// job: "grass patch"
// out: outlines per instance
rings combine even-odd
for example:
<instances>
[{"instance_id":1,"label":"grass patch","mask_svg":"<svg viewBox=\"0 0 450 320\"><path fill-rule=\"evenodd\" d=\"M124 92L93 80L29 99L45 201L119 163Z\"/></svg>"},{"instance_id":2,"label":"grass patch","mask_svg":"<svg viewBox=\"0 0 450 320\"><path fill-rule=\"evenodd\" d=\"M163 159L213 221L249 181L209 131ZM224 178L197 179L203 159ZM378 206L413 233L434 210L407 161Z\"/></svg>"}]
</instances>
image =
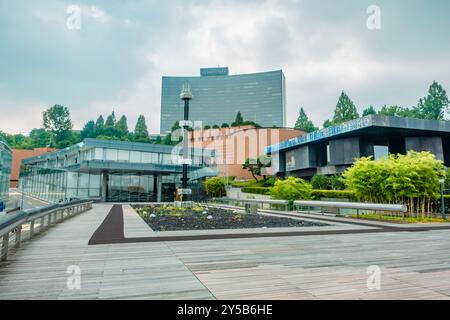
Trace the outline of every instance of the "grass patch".
<instances>
[{"instance_id":1,"label":"grass patch","mask_svg":"<svg viewBox=\"0 0 450 320\"><path fill-rule=\"evenodd\" d=\"M385 215L371 214L365 214L357 216L356 214L352 214L354 215L349 215L346 217L367 220L382 221L398 223L433 223L437 222L441 223L450 222L450 219L445 219L434 217L426 217L422 218L418 217L406 217L404 218L400 216Z\"/></svg>"}]
</instances>

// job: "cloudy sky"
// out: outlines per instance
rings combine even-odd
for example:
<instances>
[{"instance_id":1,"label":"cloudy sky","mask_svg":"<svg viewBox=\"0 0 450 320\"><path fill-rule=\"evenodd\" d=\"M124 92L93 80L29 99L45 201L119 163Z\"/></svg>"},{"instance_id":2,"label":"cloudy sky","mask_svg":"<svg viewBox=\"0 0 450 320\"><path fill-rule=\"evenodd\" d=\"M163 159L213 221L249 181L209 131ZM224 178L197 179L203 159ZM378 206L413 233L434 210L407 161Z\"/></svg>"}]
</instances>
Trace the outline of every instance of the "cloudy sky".
<instances>
[{"instance_id":1,"label":"cloudy sky","mask_svg":"<svg viewBox=\"0 0 450 320\"><path fill-rule=\"evenodd\" d=\"M200 67L229 66L231 74L237 74L282 69L286 75L288 124L292 126L297 116L299 106L303 106L316 125L331 117L341 90L346 91L360 111L369 104L378 108L385 104L407 106L415 105L418 99L425 94L432 81L437 80L450 92L450 1L446 0L369 0L246 0L147 1L141 0L56 1L0 0L0 130L10 133L28 133L32 128L41 126L42 110L56 103L69 107L75 127L79 130L87 120L115 111L117 115L126 114L133 129L138 113L146 116L150 132L159 133L161 77L165 75L198 75ZM369 16L366 11L369 5L377 5L381 11L381 30L370 30L366 23ZM68 29L68 5L77 5L81 10L80 29Z\"/></svg>"}]
</instances>

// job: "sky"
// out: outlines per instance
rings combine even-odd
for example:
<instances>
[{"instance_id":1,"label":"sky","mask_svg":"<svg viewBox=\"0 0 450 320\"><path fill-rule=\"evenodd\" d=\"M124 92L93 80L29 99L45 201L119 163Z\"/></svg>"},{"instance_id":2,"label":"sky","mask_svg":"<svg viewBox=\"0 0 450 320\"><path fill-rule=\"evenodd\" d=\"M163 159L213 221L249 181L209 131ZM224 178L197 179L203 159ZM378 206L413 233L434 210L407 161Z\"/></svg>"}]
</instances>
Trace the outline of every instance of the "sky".
<instances>
[{"instance_id":1,"label":"sky","mask_svg":"<svg viewBox=\"0 0 450 320\"><path fill-rule=\"evenodd\" d=\"M369 0L233 0L155 1L151 0L57 1L0 0L0 131L27 134L31 129L41 126L43 110L57 103L69 108L75 129L81 129L86 121L115 112L117 117L125 114L132 130L140 113L146 117L150 133L159 133L161 81L162 75L181 76L198 75L201 67L229 66L231 75L282 69L286 77L287 125L293 127L301 105L317 127L332 116L339 95L343 89L354 102L360 112L369 105L379 108L384 105L414 106L425 94L434 79L450 91L450 1L446 0ZM80 9L79 29L73 23L74 13L69 10L71 5ZM379 20L374 20L373 11L366 11L371 4L379 8ZM368 28L367 20L377 23L378 28Z\"/></svg>"}]
</instances>

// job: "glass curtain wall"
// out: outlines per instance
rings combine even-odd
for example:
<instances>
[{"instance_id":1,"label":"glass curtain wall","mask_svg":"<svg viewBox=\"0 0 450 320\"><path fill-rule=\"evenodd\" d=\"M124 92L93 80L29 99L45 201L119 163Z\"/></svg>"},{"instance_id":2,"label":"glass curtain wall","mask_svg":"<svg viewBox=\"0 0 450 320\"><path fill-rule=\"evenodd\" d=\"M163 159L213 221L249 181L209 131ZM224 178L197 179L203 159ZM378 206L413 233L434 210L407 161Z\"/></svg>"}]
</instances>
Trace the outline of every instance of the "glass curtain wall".
<instances>
[{"instance_id":1,"label":"glass curtain wall","mask_svg":"<svg viewBox=\"0 0 450 320\"><path fill-rule=\"evenodd\" d=\"M153 175L124 174L110 174L109 179L107 197L107 201L116 202L152 202L156 201L155 179Z\"/></svg>"},{"instance_id":2,"label":"glass curtain wall","mask_svg":"<svg viewBox=\"0 0 450 320\"><path fill-rule=\"evenodd\" d=\"M65 170L45 168L38 167L22 166L20 177L19 189L24 193L52 203L61 202L66 199L66 189L67 173Z\"/></svg>"},{"instance_id":3,"label":"glass curtain wall","mask_svg":"<svg viewBox=\"0 0 450 320\"><path fill-rule=\"evenodd\" d=\"M5 201L8 199L9 185L11 170L12 157L11 152L7 146L0 141L0 201Z\"/></svg>"}]
</instances>

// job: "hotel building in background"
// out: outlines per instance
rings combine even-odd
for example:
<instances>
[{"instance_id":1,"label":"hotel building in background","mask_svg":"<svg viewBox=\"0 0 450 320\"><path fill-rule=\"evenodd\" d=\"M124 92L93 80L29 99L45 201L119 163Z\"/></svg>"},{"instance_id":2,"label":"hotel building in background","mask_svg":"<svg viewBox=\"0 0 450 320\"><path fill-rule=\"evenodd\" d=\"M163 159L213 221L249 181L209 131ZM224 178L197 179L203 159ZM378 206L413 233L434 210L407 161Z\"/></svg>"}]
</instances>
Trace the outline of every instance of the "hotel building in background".
<instances>
[{"instance_id":1,"label":"hotel building in background","mask_svg":"<svg viewBox=\"0 0 450 320\"><path fill-rule=\"evenodd\" d=\"M231 124L235 119L237 112L241 112L244 120L253 121L263 127L284 127L286 123L286 108L285 77L281 70L249 74L229 75L229 68L200 68L200 76L183 77L175 76L162 76L161 111L160 133L165 133L169 131L175 122L183 118L183 106L179 96L183 84L190 84L194 98L191 102L189 113L191 121L202 121L204 125L221 125L225 123Z\"/></svg>"}]
</instances>

